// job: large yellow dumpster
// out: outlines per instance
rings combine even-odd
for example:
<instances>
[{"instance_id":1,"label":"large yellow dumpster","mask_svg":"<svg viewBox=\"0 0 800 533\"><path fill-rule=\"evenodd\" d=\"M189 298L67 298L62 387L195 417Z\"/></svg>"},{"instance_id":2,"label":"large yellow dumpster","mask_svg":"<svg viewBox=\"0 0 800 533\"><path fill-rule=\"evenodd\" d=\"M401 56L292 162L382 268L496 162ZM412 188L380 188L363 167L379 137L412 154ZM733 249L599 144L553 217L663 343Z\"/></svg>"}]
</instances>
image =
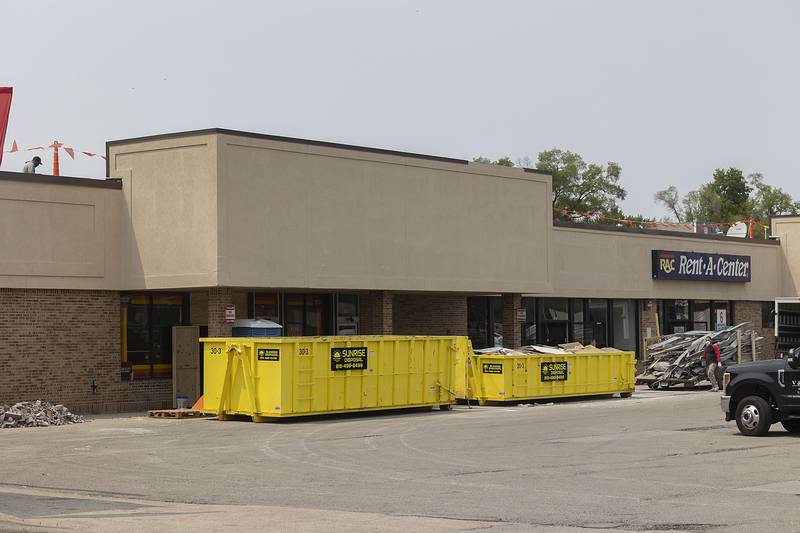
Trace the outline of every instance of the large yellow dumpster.
<instances>
[{"instance_id":1,"label":"large yellow dumpster","mask_svg":"<svg viewBox=\"0 0 800 533\"><path fill-rule=\"evenodd\" d=\"M459 357L456 372L456 394L460 399L477 400L482 404L497 402L612 394L619 393L624 396L630 396L635 389L635 356L633 352L584 351L577 353L553 355L535 354L495 355L474 354L463 358Z\"/></svg>"},{"instance_id":2,"label":"large yellow dumpster","mask_svg":"<svg viewBox=\"0 0 800 533\"><path fill-rule=\"evenodd\" d=\"M472 351L467 337L440 336L332 336L328 337L261 338L201 338L204 345L204 412L216 414L224 419L228 415L248 415L258 422L270 418L426 406L441 406L447 410L455 401L453 383L456 351Z\"/></svg>"}]
</instances>

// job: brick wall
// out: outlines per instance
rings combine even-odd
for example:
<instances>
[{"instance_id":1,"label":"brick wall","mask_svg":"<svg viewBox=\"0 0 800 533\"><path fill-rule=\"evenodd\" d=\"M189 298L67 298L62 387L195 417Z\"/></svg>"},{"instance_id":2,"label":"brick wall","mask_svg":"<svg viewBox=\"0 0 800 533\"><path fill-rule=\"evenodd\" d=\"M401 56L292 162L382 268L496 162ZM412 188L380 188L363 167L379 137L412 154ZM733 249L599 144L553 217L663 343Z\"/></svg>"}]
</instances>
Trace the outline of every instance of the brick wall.
<instances>
[{"instance_id":1,"label":"brick wall","mask_svg":"<svg viewBox=\"0 0 800 533\"><path fill-rule=\"evenodd\" d=\"M395 334L402 335L467 335L467 296L451 295L401 294L394 294L393 319L393 329Z\"/></svg>"},{"instance_id":2,"label":"brick wall","mask_svg":"<svg viewBox=\"0 0 800 533\"><path fill-rule=\"evenodd\" d=\"M227 323L225 319L225 308L227 304L234 304L233 293L232 289L227 287L216 287L209 289L208 295L208 319L207 321L209 337L222 337L231 336L232 332L232 324Z\"/></svg>"},{"instance_id":3,"label":"brick wall","mask_svg":"<svg viewBox=\"0 0 800 533\"><path fill-rule=\"evenodd\" d=\"M768 327L764 327L762 316L762 301L735 301L733 304L733 319L735 324L746 322L752 322L759 336L765 337L761 342L761 350L759 355L759 359L772 359L776 356L774 328Z\"/></svg>"},{"instance_id":4,"label":"brick wall","mask_svg":"<svg viewBox=\"0 0 800 533\"><path fill-rule=\"evenodd\" d=\"M393 295L387 291L372 291L359 295L359 310L360 320L359 333L366 335L388 335L393 333Z\"/></svg>"},{"instance_id":5,"label":"brick wall","mask_svg":"<svg viewBox=\"0 0 800 533\"><path fill-rule=\"evenodd\" d=\"M164 407L171 404L172 386L170 379L120 382L120 301L118 291L96 291L20 289L0 289L0 403L40 399L63 404L77 412L110 412ZM97 390L92 390L93 380Z\"/></svg>"},{"instance_id":6,"label":"brick wall","mask_svg":"<svg viewBox=\"0 0 800 533\"><path fill-rule=\"evenodd\" d=\"M638 301L639 309L639 329L640 343L637 354L637 359L642 360L645 356L645 340L648 336L653 337L657 336L659 332L659 328L657 318L658 309L657 300L651 299L647 299Z\"/></svg>"}]
</instances>

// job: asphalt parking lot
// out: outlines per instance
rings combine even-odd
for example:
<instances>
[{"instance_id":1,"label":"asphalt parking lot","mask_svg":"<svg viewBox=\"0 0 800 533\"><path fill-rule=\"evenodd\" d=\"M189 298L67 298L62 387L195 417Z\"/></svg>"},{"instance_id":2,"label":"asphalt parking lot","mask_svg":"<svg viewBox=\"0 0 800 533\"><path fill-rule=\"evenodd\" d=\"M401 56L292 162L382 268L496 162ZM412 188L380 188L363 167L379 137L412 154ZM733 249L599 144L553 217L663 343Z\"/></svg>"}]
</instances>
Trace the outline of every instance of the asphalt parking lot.
<instances>
[{"instance_id":1,"label":"asphalt parking lot","mask_svg":"<svg viewBox=\"0 0 800 533\"><path fill-rule=\"evenodd\" d=\"M263 531L607 531L788 531L800 529L798 459L800 438L789 436L778 424L767 438L740 437L734 423L723 422L717 394L705 391L683 392L640 390L633 398L566 402L550 405L467 408L461 405L451 412L427 411L320 418L305 421L258 424L237 421L148 419L137 415L102 417L78 426L0 430L4 461L0 467L0 531L105 531L257 529Z\"/></svg>"}]
</instances>

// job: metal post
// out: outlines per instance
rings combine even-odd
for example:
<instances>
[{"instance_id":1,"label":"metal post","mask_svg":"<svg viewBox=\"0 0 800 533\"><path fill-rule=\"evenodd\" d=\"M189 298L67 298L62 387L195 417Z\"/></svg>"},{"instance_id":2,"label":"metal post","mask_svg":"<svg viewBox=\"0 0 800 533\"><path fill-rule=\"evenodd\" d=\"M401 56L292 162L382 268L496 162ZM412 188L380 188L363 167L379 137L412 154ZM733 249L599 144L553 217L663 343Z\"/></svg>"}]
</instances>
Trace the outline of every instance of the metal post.
<instances>
[{"instance_id":1,"label":"metal post","mask_svg":"<svg viewBox=\"0 0 800 533\"><path fill-rule=\"evenodd\" d=\"M741 344L741 336L742 338L741 330L737 330L737 364L741 364L742 353Z\"/></svg>"}]
</instances>

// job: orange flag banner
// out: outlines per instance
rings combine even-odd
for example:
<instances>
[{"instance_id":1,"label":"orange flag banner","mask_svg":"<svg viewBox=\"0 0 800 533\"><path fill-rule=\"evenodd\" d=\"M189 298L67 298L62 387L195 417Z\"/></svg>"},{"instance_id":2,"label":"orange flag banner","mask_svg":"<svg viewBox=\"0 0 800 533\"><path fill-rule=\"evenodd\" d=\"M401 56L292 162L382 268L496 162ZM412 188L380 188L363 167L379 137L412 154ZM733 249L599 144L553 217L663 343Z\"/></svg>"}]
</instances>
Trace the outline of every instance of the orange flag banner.
<instances>
[{"instance_id":1,"label":"orange flag banner","mask_svg":"<svg viewBox=\"0 0 800 533\"><path fill-rule=\"evenodd\" d=\"M18 146L16 140L13 140L11 150L10 149L9 153L14 153L18 151L19 151Z\"/></svg>"},{"instance_id":2,"label":"orange flag banner","mask_svg":"<svg viewBox=\"0 0 800 533\"><path fill-rule=\"evenodd\" d=\"M91 152L85 151L82 152L82 153L89 157L93 157L97 154Z\"/></svg>"},{"instance_id":3,"label":"orange flag banner","mask_svg":"<svg viewBox=\"0 0 800 533\"><path fill-rule=\"evenodd\" d=\"M74 160L75 156L75 152L74 148L68 147L64 147L64 151Z\"/></svg>"}]
</instances>

